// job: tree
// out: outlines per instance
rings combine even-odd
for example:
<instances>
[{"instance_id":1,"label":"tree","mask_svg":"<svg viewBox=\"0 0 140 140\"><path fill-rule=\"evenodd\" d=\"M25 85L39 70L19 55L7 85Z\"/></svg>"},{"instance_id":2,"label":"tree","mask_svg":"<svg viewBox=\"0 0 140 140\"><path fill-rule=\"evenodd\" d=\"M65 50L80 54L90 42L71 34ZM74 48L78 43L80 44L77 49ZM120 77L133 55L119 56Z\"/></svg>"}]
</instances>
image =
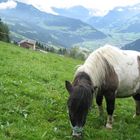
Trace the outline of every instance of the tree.
<instances>
[{"instance_id":1,"label":"tree","mask_svg":"<svg viewBox=\"0 0 140 140\"><path fill-rule=\"evenodd\" d=\"M77 55L79 51L78 48L74 47L70 49L70 56L74 58L77 58Z\"/></svg>"},{"instance_id":2,"label":"tree","mask_svg":"<svg viewBox=\"0 0 140 140\"><path fill-rule=\"evenodd\" d=\"M45 46L41 43L37 41L36 44L37 48L43 50L45 50Z\"/></svg>"},{"instance_id":3,"label":"tree","mask_svg":"<svg viewBox=\"0 0 140 140\"><path fill-rule=\"evenodd\" d=\"M50 47L49 50L50 52L55 53L55 51L54 47Z\"/></svg>"},{"instance_id":4,"label":"tree","mask_svg":"<svg viewBox=\"0 0 140 140\"><path fill-rule=\"evenodd\" d=\"M9 30L8 26L4 23L3 23L1 19L0 20L0 41L10 42L9 34Z\"/></svg>"},{"instance_id":5,"label":"tree","mask_svg":"<svg viewBox=\"0 0 140 140\"><path fill-rule=\"evenodd\" d=\"M85 60L85 55L83 51L79 49L81 48L78 47L74 47L70 49L69 56L76 59Z\"/></svg>"}]
</instances>

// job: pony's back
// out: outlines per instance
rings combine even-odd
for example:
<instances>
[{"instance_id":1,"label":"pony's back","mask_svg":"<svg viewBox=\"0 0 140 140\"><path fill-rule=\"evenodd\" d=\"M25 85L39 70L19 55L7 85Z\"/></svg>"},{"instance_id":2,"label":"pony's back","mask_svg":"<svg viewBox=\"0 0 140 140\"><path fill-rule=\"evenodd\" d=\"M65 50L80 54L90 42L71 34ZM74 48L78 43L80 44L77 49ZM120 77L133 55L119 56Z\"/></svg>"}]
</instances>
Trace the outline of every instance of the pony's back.
<instances>
[{"instance_id":1,"label":"pony's back","mask_svg":"<svg viewBox=\"0 0 140 140\"><path fill-rule=\"evenodd\" d=\"M78 68L76 73L83 71L87 73L91 78L93 83L98 86L100 86L105 77L105 74L108 70L108 66L107 68L106 62L114 69L118 77L119 83L118 91L129 91L131 92L136 89L136 86L138 86L140 81L140 70L139 72L140 63L138 60L139 55L140 57L140 53L135 51L122 50L113 46L109 45L104 45L106 46L102 47L91 53L83 65Z\"/></svg>"}]
</instances>

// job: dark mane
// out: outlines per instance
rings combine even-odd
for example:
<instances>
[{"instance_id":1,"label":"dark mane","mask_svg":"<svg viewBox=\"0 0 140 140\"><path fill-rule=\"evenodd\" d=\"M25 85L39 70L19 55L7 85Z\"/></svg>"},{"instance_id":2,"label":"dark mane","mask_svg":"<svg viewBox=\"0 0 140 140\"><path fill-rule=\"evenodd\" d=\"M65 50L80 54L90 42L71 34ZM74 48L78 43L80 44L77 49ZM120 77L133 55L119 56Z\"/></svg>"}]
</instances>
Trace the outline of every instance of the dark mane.
<instances>
[{"instance_id":1,"label":"dark mane","mask_svg":"<svg viewBox=\"0 0 140 140\"><path fill-rule=\"evenodd\" d=\"M84 72L79 72L75 77L74 81L73 82L74 87L76 85L83 85L83 87L85 83L86 84L92 86L92 83L90 78L89 75Z\"/></svg>"},{"instance_id":2,"label":"dark mane","mask_svg":"<svg viewBox=\"0 0 140 140\"><path fill-rule=\"evenodd\" d=\"M73 84L74 88L73 86L74 93L72 94L71 95L68 101L68 105L69 103L74 112L79 111L77 112L81 112L85 110L88 110L92 103L92 96L93 98L92 89L93 91L92 87L92 83L90 78L85 72L82 72L78 73L75 77Z\"/></svg>"}]
</instances>

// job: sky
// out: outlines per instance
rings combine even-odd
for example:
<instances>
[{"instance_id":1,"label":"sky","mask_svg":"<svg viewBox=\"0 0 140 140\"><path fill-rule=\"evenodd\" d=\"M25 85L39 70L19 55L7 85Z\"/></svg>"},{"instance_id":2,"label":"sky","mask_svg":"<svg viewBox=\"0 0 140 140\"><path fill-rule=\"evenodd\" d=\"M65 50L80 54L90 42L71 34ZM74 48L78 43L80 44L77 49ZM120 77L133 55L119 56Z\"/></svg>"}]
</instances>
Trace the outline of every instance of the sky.
<instances>
[{"instance_id":1,"label":"sky","mask_svg":"<svg viewBox=\"0 0 140 140\"><path fill-rule=\"evenodd\" d=\"M78 6L80 5L84 7L89 9L92 15L92 13L93 13L99 16L102 16L106 14L111 10L116 7L121 6L130 6L134 5L138 3L140 3L140 0L8 0L8 2L4 3L0 3L0 9L12 8L16 7L16 1L25 2L23 3L31 4L42 11L48 12L49 13L56 14L51 8L51 7L62 8L69 8L74 6Z\"/></svg>"}]
</instances>

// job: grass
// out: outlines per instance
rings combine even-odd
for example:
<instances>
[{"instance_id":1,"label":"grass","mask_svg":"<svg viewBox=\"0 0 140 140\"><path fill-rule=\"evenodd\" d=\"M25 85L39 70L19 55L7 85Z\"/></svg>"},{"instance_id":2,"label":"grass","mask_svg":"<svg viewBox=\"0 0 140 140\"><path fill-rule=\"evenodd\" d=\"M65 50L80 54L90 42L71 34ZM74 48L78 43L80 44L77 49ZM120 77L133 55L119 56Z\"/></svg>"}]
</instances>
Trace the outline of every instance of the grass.
<instances>
[{"instance_id":1,"label":"grass","mask_svg":"<svg viewBox=\"0 0 140 140\"><path fill-rule=\"evenodd\" d=\"M49 53L45 54L42 53L24 49L7 43L0 42L0 140L68 140L72 139L71 134L71 130L67 110L66 101L67 103L68 94L65 89L64 84L64 80L72 80L76 65L83 63L77 60ZM132 99L129 99L118 99L116 103L115 118L114 125L112 130L108 130L104 127L106 119L106 112L103 118L98 118L98 113L97 106L93 106L88 116L86 124L84 128L84 140L140 140L140 118L133 119L132 117L135 111L134 103Z\"/></svg>"}]
</instances>

